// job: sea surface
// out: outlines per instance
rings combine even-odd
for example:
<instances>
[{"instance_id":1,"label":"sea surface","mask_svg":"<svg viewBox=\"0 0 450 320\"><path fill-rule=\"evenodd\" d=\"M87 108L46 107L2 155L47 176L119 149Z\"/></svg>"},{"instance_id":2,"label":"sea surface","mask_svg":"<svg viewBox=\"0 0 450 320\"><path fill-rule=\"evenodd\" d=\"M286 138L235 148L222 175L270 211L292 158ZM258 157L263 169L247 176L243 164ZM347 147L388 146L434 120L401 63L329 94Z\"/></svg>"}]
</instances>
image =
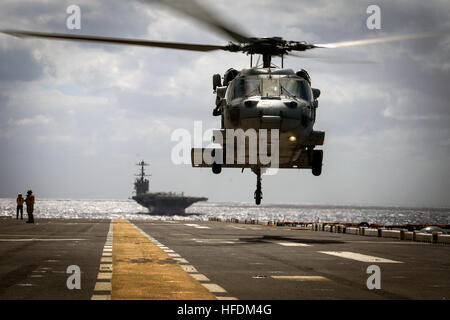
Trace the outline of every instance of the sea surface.
<instances>
[{"instance_id":1,"label":"sea surface","mask_svg":"<svg viewBox=\"0 0 450 320\"><path fill-rule=\"evenodd\" d=\"M250 219L265 221L325 222L365 222L386 225L415 224L450 224L450 208L415 208L393 207L343 206L306 205L294 204L265 204L257 207L253 203L201 202L194 204L186 210L187 216L162 216L149 214L147 209L141 206L132 200L80 200L58 199L37 199L35 206L35 219L44 218L79 219L114 219L118 218L138 220L207 220L211 217L225 218ZM6 216L15 217L16 204L14 199L0 198L0 216Z\"/></svg>"}]
</instances>

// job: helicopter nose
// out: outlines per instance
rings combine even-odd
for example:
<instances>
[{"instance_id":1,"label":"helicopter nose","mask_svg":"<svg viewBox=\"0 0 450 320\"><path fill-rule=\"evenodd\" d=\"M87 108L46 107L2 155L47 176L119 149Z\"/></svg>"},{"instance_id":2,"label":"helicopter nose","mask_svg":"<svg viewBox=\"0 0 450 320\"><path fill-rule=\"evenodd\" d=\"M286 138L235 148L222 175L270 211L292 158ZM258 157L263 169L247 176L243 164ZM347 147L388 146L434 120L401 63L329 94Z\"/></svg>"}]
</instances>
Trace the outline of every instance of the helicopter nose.
<instances>
[{"instance_id":1,"label":"helicopter nose","mask_svg":"<svg viewBox=\"0 0 450 320\"><path fill-rule=\"evenodd\" d=\"M264 115L271 116L279 116L281 112L285 107L284 103L280 100L262 100L258 102L257 107L258 111L264 116Z\"/></svg>"},{"instance_id":2,"label":"helicopter nose","mask_svg":"<svg viewBox=\"0 0 450 320\"><path fill-rule=\"evenodd\" d=\"M281 123L282 119L282 109L287 107L279 100L272 100L266 101L262 100L257 103L257 111L259 112L261 119L261 128L268 129L280 128Z\"/></svg>"}]
</instances>

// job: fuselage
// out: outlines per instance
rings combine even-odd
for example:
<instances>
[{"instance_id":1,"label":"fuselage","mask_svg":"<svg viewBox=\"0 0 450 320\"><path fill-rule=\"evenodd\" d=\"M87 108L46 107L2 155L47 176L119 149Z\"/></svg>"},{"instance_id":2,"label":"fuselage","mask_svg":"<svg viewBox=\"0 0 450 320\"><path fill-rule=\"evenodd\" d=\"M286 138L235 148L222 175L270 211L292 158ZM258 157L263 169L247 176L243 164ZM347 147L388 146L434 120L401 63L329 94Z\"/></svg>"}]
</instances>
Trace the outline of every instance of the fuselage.
<instances>
[{"instance_id":1,"label":"fuselage","mask_svg":"<svg viewBox=\"0 0 450 320\"><path fill-rule=\"evenodd\" d=\"M312 139L317 105L308 79L297 75L292 69L253 68L242 70L233 80L229 82L226 90L225 101L222 105L222 129L240 129L245 130L254 129L258 133L260 129L279 129L279 165L287 165L298 158L302 150L312 147L316 144Z\"/></svg>"}]
</instances>

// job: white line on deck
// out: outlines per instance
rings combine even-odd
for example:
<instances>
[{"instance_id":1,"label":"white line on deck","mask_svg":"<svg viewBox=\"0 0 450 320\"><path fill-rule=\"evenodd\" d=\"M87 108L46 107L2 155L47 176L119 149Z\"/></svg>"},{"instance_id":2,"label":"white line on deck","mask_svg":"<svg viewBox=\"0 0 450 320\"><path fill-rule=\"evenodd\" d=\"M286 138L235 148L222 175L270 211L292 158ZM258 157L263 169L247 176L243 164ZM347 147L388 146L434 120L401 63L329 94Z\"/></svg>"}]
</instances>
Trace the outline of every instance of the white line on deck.
<instances>
[{"instance_id":1,"label":"white line on deck","mask_svg":"<svg viewBox=\"0 0 450 320\"><path fill-rule=\"evenodd\" d=\"M103 249L102 256L100 262L99 271L97 277L97 281L94 288L94 293L91 297L91 300L111 300L112 283L111 283L113 266L112 265L113 236L113 221L111 221L105 244ZM111 294L98 294L99 290L101 292L108 292Z\"/></svg>"},{"instance_id":2,"label":"white line on deck","mask_svg":"<svg viewBox=\"0 0 450 320\"><path fill-rule=\"evenodd\" d=\"M195 279L197 279L195 280L202 282L200 281L209 282L210 280L205 275L196 273L191 273L190 275Z\"/></svg>"},{"instance_id":3,"label":"white line on deck","mask_svg":"<svg viewBox=\"0 0 450 320\"><path fill-rule=\"evenodd\" d=\"M96 282L95 286L94 291L111 291L111 282Z\"/></svg>"},{"instance_id":4,"label":"white line on deck","mask_svg":"<svg viewBox=\"0 0 450 320\"><path fill-rule=\"evenodd\" d=\"M209 229L211 228L207 226L203 226L196 224L184 224L187 226L194 227L200 229Z\"/></svg>"},{"instance_id":5,"label":"white line on deck","mask_svg":"<svg viewBox=\"0 0 450 320\"><path fill-rule=\"evenodd\" d=\"M278 244L284 246L286 246L291 247L289 246L296 247L296 246L301 247L299 246L305 247L310 246L310 245L302 243L292 242L275 242Z\"/></svg>"},{"instance_id":6,"label":"white line on deck","mask_svg":"<svg viewBox=\"0 0 450 320\"><path fill-rule=\"evenodd\" d=\"M226 293L227 291L223 288L220 286L216 284L210 283L200 283L211 292L214 293Z\"/></svg>"},{"instance_id":7,"label":"white line on deck","mask_svg":"<svg viewBox=\"0 0 450 320\"><path fill-rule=\"evenodd\" d=\"M220 244L235 244L240 242L239 239L194 239L196 238L190 240L197 242L198 243Z\"/></svg>"},{"instance_id":8,"label":"white line on deck","mask_svg":"<svg viewBox=\"0 0 450 320\"><path fill-rule=\"evenodd\" d=\"M111 280L112 278L112 273L110 272L99 272L97 278L97 279L106 280Z\"/></svg>"},{"instance_id":9,"label":"white line on deck","mask_svg":"<svg viewBox=\"0 0 450 320\"><path fill-rule=\"evenodd\" d=\"M198 273L197 269L191 265L180 265L183 270L188 273Z\"/></svg>"},{"instance_id":10,"label":"white line on deck","mask_svg":"<svg viewBox=\"0 0 450 320\"><path fill-rule=\"evenodd\" d=\"M111 296L109 295L93 295L91 298L91 300L111 300Z\"/></svg>"},{"instance_id":11,"label":"white line on deck","mask_svg":"<svg viewBox=\"0 0 450 320\"><path fill-rule=\"evenodd\" d=\"M357 261L375 263L373 262L380 263L403 263L403 262L386 259L367 255L357 253L341 251L320 251L318 252L330 255L331 255L348 259L357 260Z\"/></svg>"}]
</instances>

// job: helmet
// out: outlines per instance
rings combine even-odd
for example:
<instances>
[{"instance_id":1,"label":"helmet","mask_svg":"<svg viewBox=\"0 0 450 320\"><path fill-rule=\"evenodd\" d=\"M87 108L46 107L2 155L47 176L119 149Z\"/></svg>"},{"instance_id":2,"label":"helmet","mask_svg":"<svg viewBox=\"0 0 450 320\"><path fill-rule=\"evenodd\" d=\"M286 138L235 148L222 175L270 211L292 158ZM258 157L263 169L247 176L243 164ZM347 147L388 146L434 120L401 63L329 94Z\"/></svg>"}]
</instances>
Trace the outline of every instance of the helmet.
<instances>
[{"instance_id":1,"label":"helmet","mask_svg":"<svg viewBox=\"0 0 450 320\"><path fill-rule=\"evenodd\" d=\"M18 196L22 196L22 193L19 193Z\"/></svg>"},{"instance_id":2,"label":"helmet","mask_svg":"<svg viewBox=\"0 0 450 320\"><path fill-rule=\"evenodd\" d=\"M32 194L32 190L31 189L27 191L27 194Z\"/></svg>"}]
</instances>

